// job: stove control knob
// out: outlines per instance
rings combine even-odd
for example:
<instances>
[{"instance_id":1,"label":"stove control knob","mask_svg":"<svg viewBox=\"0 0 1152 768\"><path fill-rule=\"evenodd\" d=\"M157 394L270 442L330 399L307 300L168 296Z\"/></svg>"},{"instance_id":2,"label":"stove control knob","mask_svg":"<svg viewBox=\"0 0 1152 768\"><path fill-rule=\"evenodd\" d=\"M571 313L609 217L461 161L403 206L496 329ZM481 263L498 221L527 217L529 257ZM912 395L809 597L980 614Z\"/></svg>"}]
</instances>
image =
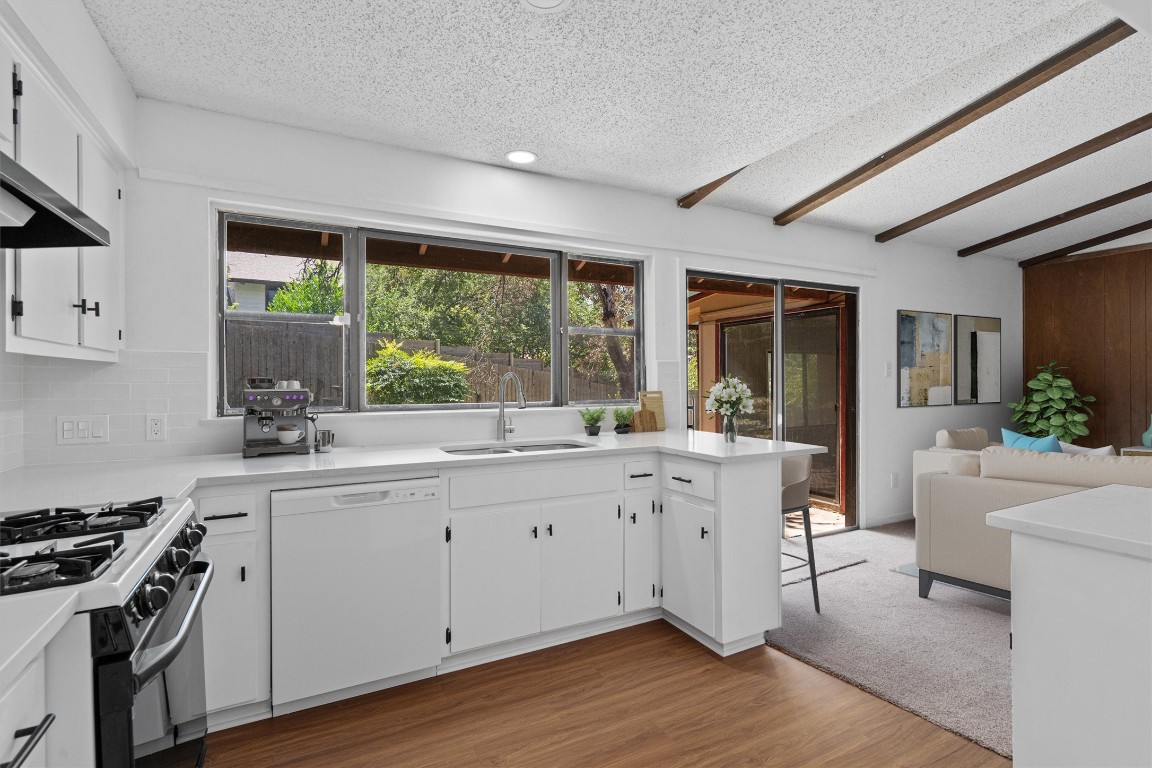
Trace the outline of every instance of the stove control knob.
<instances>
[{"instance_id":1,"label":"stove control knob","mask_svg":"<svg viewBox=\"0 0 1152 768\"><path fill-rule=\"evenodd\" d=\"M152 584L165 590L170 594L174 592L177 584L177 580L172 574L158 572L153 574L152 579Z\"/></svg>"},{"instance_id":2,"label":"stove control knob","mask_svg":"<svg viewBox=\"0 0 1152 768\"><path fill-rule=\"evenodd\" d=\"M148 616L152 616L156 614L168 604L170 597L170 592L166 589L162 587L145 584L138 592L138 603L143 613Z\"/></svg>"},{"instance_id":3,"label":"stove control knob","mask_svg":"<svg viewBox=\"0 0 1152 768\"><path fill-rule=\"evenodd\" d=\"M185 542L189 548L194 549L202 542L207 529L202 525L194 523L189 523L182 534Z\"/></svg>"},{"instance_id":4,"label":"stove control knob","mask_svg":"<svg viewBox=\"0 0 1152 768\"><path fill-rule=\"evenodd\" d=\"M191 559L191 554L189 550L175 547L169 547L166 552L166 560L168 565L172 571L179 571L186 567Z\"/></svg>"}]
</instances>

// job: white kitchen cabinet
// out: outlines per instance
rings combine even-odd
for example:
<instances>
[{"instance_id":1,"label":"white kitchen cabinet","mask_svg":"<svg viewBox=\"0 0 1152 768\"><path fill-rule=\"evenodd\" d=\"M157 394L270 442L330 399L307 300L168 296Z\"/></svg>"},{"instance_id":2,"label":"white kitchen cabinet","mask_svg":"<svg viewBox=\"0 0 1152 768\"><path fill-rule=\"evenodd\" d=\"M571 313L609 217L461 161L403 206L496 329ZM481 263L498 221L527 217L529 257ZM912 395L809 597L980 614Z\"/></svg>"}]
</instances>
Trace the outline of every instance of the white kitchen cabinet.
<instances>
[{"instance_id":1,"label":"white kitchen cabinet","mask_svg":"<svg viewBox=\"0 0 1152 768\"><path fill-rule=\"evenodd\" d=\"M257 634L251 630L251 621L260 609L256 542L250 539L228 543L213 543L210 536L203 547L214 563L215 575L203 607L207 707L209 713L267 698L268 691L259 691L257 677L254 673L260 662L259 642Z\"/></svg>"},{"instance_id":2,"label":"white kitchen cabinet","mask_svg":"<svg viewBox=\"0 0 1152 768\"><path fill-rule=\"evenodd\" d=\"M45 673L44 654L40 653L31 661L9 689L0 693L0 765L7 765L34 735L37 728L44 722L47 712L45 696L46 678ZM23 768L43 768L46 764L46 752L45 743L42 739L23 764Z\"/></svg>"},{"instance_id":3,"label":"white kitchen cabinet","mask_svg":"<svg viewBox=\"0 0 1152 768\"><path fill-rule=\"evenodd\" d=\"M121 299L123 246L120 223L120 170L106 159L92 141L83 136L80 147L81 187L80 209L109 231L110 246L81 248L78 293L80 300L80 346L112 352L120 347L121 318L123 303Z\"/></svg>"},{"instance_id":4,"label":"white kitchen cabinet","mask_svg":"<svg viewBox=\"0 0 1152 768\"><path fill-rule=\"evenodd\" d=\"M665 610L710 636L716 635L715 534L715 514L714 510L672 495L666 495L663 500L663 515L661 520L663 605Z\"/></svg>"},{"instance_id":5,"label":"white kitchen cabinet","mask_svg":"<svg viewBox=\"0 0 1152 768\"><path fill-rule=\"evenodd\" d=\"M543 506L541 511L540 630L546 631L617 615L623 612L622 598L623 560L622 506L616 498L556 502Z\"/></svg>"},{"instance_id":6,"label":"white kitchen cabinet","mask_svg":"<svg viewBox=\"0 0 1152 768\"><path fill-rule=\"evenodd\" d=\"M11 157L15 157L15 140L13 116L14 98L11 82L12 75L16 70L17 64L12 46L4 36L0 33L0 75L3 79L0 83L0 151Z\"/></svg>"},{"instance_id":7,"label":"white kitchen cabinet","mask_svg":"<svg viewBox=\"0 0 1152 768\"><path fill-rule=\"evenodd\" d=\"M43 248L12 252L9 269L13 298L21 303L21 316L10 319L6 329L6 348L12 352L113 362L122 343L123 294L123 241L120 210L120 171L79 128L43 78L30 67L20 67L22 94L16 99L19 117L14 148L16 159L33 174L108 230L111 246L82 248Z\"/></svg>"},{"instance_id":8,"label":"white kitchen cabinet","mask_svg":"<svg viewBox=\"0 0 1152 768\"><path fill-rule=\"evenodd\" d=\"M658 541L657 534L659 518L655 493L649 491L624 495L624 574L623 607L625 612L655 607L660 604L659 596Z\"/></svg>"},{"instance_id":9,"label":"white kitchen cabinet","mask_svg":"<svg viewBox=\"0 0 1152 768\"><path fill-rule=\"evenodd\" d=\"M451 649L457 652L540 632L540 512L538 507L525 508L456 515L451 520Z\"/></svg>"}]
</instances>

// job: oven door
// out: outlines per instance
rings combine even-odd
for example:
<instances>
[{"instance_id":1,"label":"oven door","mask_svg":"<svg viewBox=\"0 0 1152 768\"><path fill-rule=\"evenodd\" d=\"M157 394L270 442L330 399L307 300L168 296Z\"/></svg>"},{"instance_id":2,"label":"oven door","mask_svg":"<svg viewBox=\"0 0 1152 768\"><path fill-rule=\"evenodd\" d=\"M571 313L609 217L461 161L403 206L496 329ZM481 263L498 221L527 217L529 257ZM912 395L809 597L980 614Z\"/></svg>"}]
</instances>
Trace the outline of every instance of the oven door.
<instances>
[{"instance_id":1,"label":"oven door","mask_svg":"<svg viewBox=\"0 0 1152 768\"><path fill-rule=\"evenodd\" d=\"M198 768L203 765L207 727L203 636L201 609L213 572L211 560L202 552L185 570L160 621L146 641L132 656L133 687L136 692L132 707L133 757L136 768Z\"/></svg>"}]
</instances>

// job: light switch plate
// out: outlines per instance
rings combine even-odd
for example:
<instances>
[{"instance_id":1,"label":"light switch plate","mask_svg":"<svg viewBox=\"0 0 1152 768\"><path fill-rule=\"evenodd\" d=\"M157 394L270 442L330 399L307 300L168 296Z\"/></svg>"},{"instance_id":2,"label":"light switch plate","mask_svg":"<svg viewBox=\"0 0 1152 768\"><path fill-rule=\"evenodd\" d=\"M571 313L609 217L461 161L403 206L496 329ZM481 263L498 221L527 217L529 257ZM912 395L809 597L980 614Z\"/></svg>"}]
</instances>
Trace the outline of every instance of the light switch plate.
<instances>
[{"instance_id":1,"label":"light switch plate","mask_svg":"<svg viewBox=\"0 0 1152 768\"><path fill-rule=\"evenodd\" d=\"M56 445L75 445L101 443L109 443L108 415L85 415L83 416L57 416L56 427Z\"/></svg>"}]
</instances>

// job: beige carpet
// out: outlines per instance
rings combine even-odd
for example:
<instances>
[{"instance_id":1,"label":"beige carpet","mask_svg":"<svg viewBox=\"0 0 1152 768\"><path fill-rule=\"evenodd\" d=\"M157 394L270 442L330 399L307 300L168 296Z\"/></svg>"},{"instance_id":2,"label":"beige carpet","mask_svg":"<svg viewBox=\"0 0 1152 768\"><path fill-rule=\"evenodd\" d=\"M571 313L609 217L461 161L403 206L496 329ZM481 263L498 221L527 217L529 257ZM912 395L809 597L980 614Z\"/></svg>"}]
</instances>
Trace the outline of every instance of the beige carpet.
<instances>
[{"instance_id":1,"label":"beige carpet","mask_svg":"<svg viewBox=\"0 0 1152 768\"><path fill-rule=\"evenodd\" d=\"M818 577L822 614L814 613L809 585L790 585L783 590L783 628L768 634L769 644L1005 756L1011 756L1011 710L1009 629L1010 603L936 582L928 599L919 599L917 579L891 569L914 559L914 529L911 521L865 531L854 531L815 539L816 559L854 553L868 561Z\"/></svg>"}]
</instances>

